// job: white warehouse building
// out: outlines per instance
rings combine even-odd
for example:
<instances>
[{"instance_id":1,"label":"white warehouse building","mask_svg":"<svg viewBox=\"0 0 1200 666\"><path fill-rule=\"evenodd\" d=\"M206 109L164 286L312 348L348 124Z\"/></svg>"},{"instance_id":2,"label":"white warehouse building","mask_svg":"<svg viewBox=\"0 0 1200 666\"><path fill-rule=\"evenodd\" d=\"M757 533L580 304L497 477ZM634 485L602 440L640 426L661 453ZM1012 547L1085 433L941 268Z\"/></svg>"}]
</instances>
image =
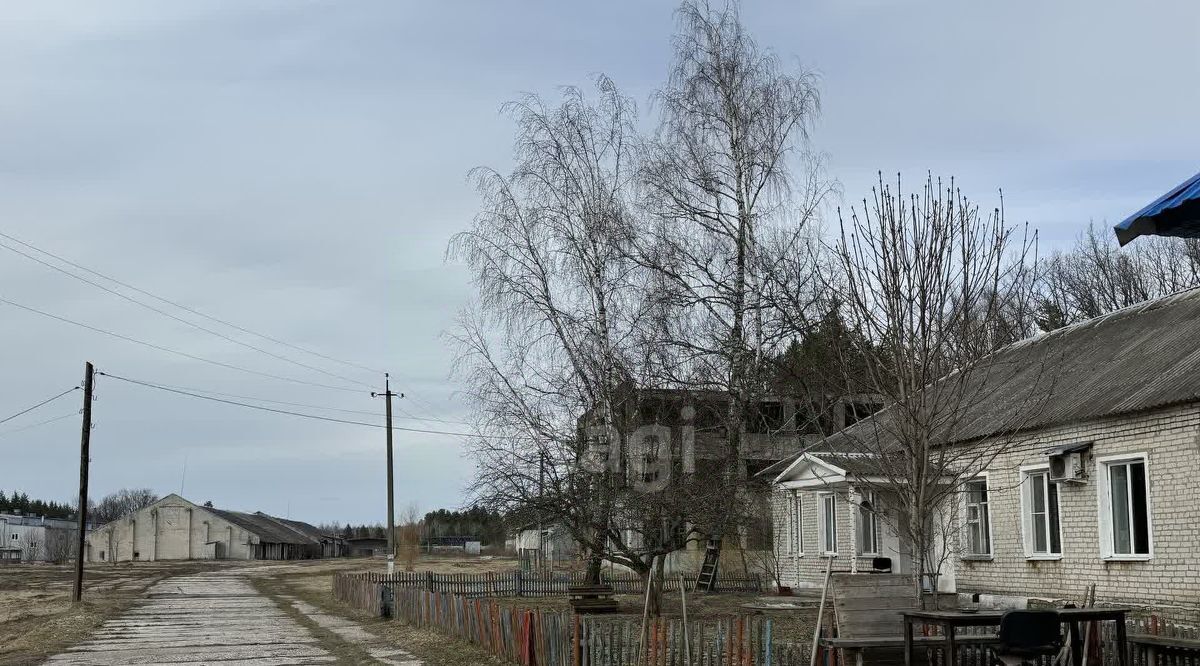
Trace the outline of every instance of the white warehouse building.
<instances>
[{"instance_id":1,"label":"white warehouse building","mask_svg":"<svg viewBox=\"0 0 1200 666\"><path fill-rule=\"evenodd\" d=\"M341 555L341 541L338 537L323 535L317 528L307 523L274 517L261 512L247 513L197 505L175 494L170 494L145 508L97 528L88 536L86 560L93 562L222 559L246 560L259 559L309 559Z\"/></svg>"}]
</instances>

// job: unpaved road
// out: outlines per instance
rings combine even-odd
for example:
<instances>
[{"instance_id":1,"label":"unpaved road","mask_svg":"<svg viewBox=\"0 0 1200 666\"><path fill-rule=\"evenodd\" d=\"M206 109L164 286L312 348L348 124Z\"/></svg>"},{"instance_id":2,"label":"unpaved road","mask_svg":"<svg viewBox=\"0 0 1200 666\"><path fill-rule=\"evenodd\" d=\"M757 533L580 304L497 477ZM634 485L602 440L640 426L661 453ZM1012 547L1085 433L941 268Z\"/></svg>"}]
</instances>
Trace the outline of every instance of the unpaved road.
<instances>
[{"instance_id":1,"label":"unpaved road","mask_svg":"<svg viewBox=\"0 0 1200 666\"><path fill-rule=\"evenodd\" d=\"M293 599L273 599L260 593L239 570L228 570L168 578L148 589L146 599L117 617L107 620L90 639L48 659L47 664L110 666L120 664L251 664L262 666L289 664L368 663L410 666L421 665L403 650L370 649L370 636L356 627L330 626L332 619L311 617L315 609L299 608Z\"/></svg>"}]
</instances>

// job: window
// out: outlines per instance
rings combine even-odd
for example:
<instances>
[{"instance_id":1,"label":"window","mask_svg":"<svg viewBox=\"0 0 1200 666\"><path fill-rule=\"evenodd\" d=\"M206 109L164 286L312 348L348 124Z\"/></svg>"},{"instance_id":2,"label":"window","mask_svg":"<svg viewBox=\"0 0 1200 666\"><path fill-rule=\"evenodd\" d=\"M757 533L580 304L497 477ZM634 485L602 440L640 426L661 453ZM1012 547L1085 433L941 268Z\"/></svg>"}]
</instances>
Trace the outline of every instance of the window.
<instances>
[{"instance_id":1,"label":"window","mask_svg":"<svg viewBox=\"0 0 1200 666\"><path fill-rule=\"evenodd\" d=\"M747 408L746 429L749 433L771 434L781 430L784 425L784 412L782 402L762 402Z\"/></svg>"},{"instance_id":2,"label":"window","mask_svg":"<svg viewBox=\"0 0 1200 666\"><path fill-rule=\"evenodd\" d=\"M1148 480L1146 455L1140 454L1128 458L1104 459L1099 460L1101 540L1103 556L1109 558L1147 559L1152 555Z\"/></svg>"},{"instance_id":3,"label":"window","mask_svg":"<svg viewBox=\"0 0 1200 666\"><path fill-rule=\"evenodd\" d=\"M1022 470L1022 489L1023 527L1026 553L1027 557L1056 557L1062 555L1058 485L1049 481L1048 469L1043 467L1031 470Z\"/></svg>"},{"instance_id":4,"label":"window","mask_svg":"<svg viewBox=\"0 0 1200 666\"><path fill-rule=\"evenodd\" d=\"M19 539L19 535L17 533L14 533L10 535L12 540L17 540Z\"/></svg>"},{"instance_id":5,"label":"window","mask_svg":"<svg viewBox=\"0 0 1200 666\"><path fill-rule=\"evenodd\" d=\"M878 543L879 538L878 525L878 517L876 511L876 494L872 491L865 491L858 507L857 535L858 549L858 554L872 556L879 554Z\"/></svg>"},{"instance_id":6,"label":"window","mask_svg":"<svg viewBox=\"0 0 1200 666\"><path fill-rule=\"evenodd\" d=\"M965 555L980 557L992 556L990 521L990 509L987 476L981 476L966 482L965 487L965 520L966 544Z\"/></svg>"},{"instance_id":7,"label":"window","mask_svg":"<svg viewBox=\"0 0 1200 666\"><path fill-rule=\"evenodd\" d=\"M785 526L783 534L785 540L783 544L783 552L790 554L794 552L795 517L795 504L793 500L794 490L784 494L784 501L783 518Z\"/></svg>"},{"instance_id":8,"label":"window","mask_svg":"<svg viewBox=\"0 0 1200 666\"><path fill-rule=\"evenodd\" d=\"M794 493L794 499L793 503L794 511L794 543L795 552L802 555L804 550L803 535L802 508L802 498L798 493Z\"/></svg>"},{"instance_id":9,"label":"window","mask_svg":"<svg viewBox=\"0 0 1200 666\"><path fill-rule=\"evenodd\" d=\"M831 493L821 495L821 508L820 537L822 550L824 554L837 555L837 524L836 495Z\"/></svg>"}]
</instances>

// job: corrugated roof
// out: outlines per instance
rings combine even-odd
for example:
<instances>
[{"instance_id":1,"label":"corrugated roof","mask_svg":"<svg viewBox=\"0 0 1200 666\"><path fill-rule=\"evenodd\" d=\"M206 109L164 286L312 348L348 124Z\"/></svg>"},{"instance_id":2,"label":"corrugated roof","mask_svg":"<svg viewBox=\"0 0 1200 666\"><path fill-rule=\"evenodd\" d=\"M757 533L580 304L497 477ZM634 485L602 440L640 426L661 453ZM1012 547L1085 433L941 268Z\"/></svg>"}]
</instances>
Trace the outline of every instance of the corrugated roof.
<instances>
[{"instance_id":1,"label":"corrugated roof","mask_svg":"<svg viewBox=\"0 0 1200 666\"><path fill-rule=\"evenodd\" d=\"M276 518L260 512L255 514L205 507L206 510L240 527L257 535L261 541L269 543L304 544L320 544L320 531L306 523ZM297 525L303 525L305 529L299 529Z\"/></svg>"},{"instance_id":2,"label":"corrugated roof","mask_svg":"<svg viewBox=\"0 0 1200 666\"><path fill-rule=\"evenodd\" d=\"M937 438L950 443L1058 424L1084 421L1200 400L1200 289L1191 289L1124 309L1003 347L975 370L951 375L929 388L929 400L966 398L956 405L954 422L945 424L945 432ZM811 450L852 450L858 441L887 437L895 407L890 407L828 438Z\"/></svg>"},{"instance_id":3,"label":"corrugated roof","mask_svg":"<svg viewBox=\"0 0 1200 666\"><path fill-rule=\"evenodd\" d=\"M1154 235L1193 238L1200 237L1200 172L1193 176L1115 226L1114 230L1121 246L1141 235Z\"/></svg>"}]
</instances>

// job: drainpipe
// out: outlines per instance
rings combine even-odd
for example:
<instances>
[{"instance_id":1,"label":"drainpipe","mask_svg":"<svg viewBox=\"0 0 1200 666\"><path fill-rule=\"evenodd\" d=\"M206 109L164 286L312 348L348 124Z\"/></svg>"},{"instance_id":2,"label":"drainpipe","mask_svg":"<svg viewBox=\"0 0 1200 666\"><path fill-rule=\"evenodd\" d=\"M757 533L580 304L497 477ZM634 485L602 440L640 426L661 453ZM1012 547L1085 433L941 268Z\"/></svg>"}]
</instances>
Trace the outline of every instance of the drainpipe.
<instances>
[{"instance_id":1,"label":"drainpipe","mask_svg":"<svg viewBox=\"0 0 1200 666\"><path fill-rule=\"evenodd\" d=\"M156 561L157 555L157 543L159 531L158 522L158 510L156 509L152 511L153 520L152 543L151 556L150 561Z\"/></svg>"},{"instance_id":2,"label":"drainpipe","mask_svg":"<svg viewBox=\"0 0 1200 666\"><path fill-rule=\"evenodd\" d=\"M847 497L849 505L849 510L851 522L851 539L849 557L850 555L851 574L858 574L858 507L861 496L856 487L849 487Z\"/></svg>"}]
</instances>

